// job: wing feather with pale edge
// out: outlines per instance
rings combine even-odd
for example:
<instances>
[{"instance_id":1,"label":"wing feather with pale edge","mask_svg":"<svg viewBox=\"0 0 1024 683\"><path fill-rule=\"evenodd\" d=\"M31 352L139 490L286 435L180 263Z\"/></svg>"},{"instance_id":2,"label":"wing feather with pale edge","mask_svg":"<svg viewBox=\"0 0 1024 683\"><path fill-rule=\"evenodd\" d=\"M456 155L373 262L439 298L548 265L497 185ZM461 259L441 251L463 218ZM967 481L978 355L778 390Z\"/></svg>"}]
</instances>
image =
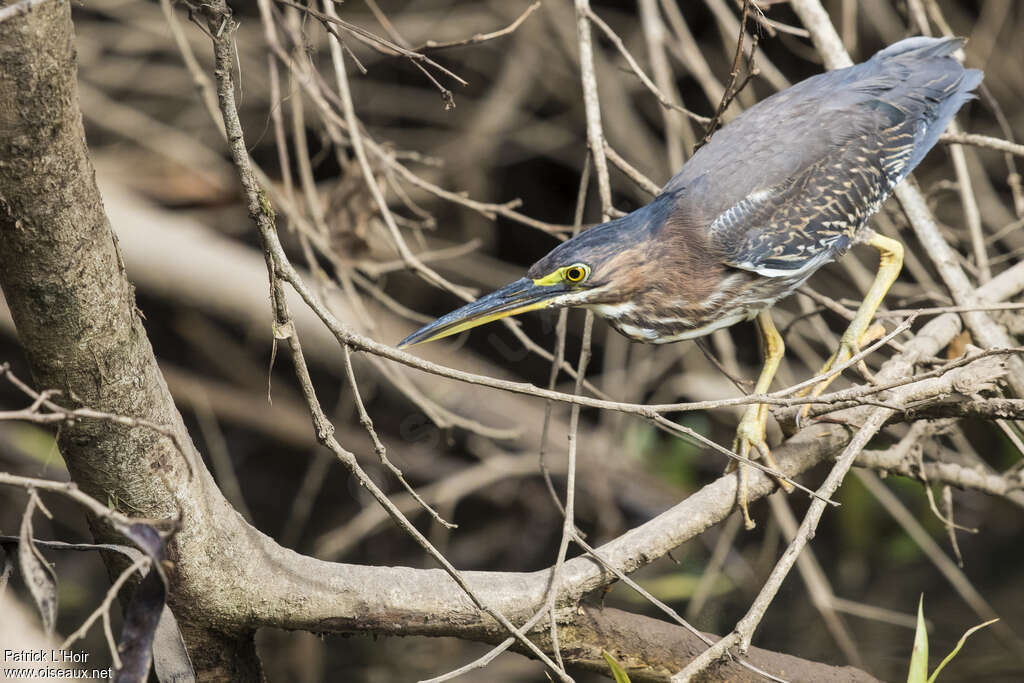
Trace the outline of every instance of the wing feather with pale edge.
<instances>
[{"instance_id":1,"label":"wing feather with pale edge","mask_svg":"<svg viewBox=\"0 0 1024 683\"><path fill-rule=\"evenodd\" d=\"M956 39L911 38L890 46L865 63L813 77L756 105L718 132L666 186L666 190L692 189L690 200L699 204L702 215L715 216L709 227L709 237L728 265L768 276L793 276L831 260L849 248L858 230L892 190L919 163L981 80L981 71L965 70L950 54L962 44Z\"/></svg>"}]
</instances>

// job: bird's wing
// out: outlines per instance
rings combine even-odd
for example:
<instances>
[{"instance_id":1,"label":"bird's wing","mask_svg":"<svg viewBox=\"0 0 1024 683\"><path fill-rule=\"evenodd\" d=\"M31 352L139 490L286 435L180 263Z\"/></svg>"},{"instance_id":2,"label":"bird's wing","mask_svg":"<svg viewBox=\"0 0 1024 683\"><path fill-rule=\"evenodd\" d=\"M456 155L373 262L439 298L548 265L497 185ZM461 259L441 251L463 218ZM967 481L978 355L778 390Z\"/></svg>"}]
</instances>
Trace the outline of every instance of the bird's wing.
<instances>
[{"instance_id":1,"label":"bird's wing","mask_svg":"<svg viewBox=\"0 0 1024 683\"><path fill-rule=\"evenodd\" d=\"M769 276L789 276L811 269L843 252L850 244L856 229L874 212L896 184L916 166L981 79L981 72L965 69L949 55L961 44L956 40L912 38L893 45L863 64L813 77L756 105L718 132L666 186L666 190L684 193L709 220L709 239L727 265Z\"/></svg>"}]
</instances>

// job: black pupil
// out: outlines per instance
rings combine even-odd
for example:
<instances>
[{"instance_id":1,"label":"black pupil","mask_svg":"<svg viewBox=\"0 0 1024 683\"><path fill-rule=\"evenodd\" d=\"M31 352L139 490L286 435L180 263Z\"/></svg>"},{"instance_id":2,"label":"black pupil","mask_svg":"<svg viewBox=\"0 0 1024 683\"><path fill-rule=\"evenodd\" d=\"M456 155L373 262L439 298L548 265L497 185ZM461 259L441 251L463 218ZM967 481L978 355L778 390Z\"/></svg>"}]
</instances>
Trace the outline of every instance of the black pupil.
<instances>
[{"instance_id":1,"label":"black pupil","mask_svg":"<svg viewBox=\"0 0 1024 683\"><path fill-rule=\"evenodd\" d=\"M583 278L582 269L577 267L569 269L568 276L571 281L577 281Z\"/></svg>"}]
</instances>

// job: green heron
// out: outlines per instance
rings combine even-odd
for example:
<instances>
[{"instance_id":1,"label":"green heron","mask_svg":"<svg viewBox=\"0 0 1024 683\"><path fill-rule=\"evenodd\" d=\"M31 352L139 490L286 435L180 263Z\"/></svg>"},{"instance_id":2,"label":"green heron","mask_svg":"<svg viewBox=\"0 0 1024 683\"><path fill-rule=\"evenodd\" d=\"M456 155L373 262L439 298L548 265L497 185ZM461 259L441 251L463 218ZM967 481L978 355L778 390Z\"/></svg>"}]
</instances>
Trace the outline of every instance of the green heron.
<instances>
[{"instance_id":1,"label":"green heron","mask_svg":"<svg viewBox=\"0 0 1024 683\"><path fill-rule=\"evenodd\" d=\"M754 392L767 392L785 348L767 309L794 291L819 268L844 254L855 244L869 244L881 253L876 278L823 372L849 359L866 340L873 315L902 267L903 245L868 228L867 221L893 189L916 167L983 78L979 70L965 70L952 56L963 40L913 37L881 50L865 63L811 77L756 104L720 130L686 164L651 203L623 217L592 227L554 248L518 280L427 325L400 342L400 347L436 340L491 321L537 309L575 307L589 308L630 340L658 344L696 338L744 320L757 319L764 361ZM772 464L765 438L767 405L750 405L738 426L734 448L742 457L759 455ZM743 466L737 499L749 528L752 524L747 509ZM820 395L830 380L815 385L811 396Z\"/></svg>"}]
</instances>

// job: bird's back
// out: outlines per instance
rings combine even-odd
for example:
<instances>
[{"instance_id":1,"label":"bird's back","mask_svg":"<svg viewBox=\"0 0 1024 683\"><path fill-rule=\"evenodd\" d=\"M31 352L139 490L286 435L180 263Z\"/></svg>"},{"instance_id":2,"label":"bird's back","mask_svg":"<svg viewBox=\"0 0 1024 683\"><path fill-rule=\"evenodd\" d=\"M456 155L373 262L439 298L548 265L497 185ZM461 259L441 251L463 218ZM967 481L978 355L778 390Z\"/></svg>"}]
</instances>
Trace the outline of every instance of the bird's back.
<instances>
[{"instance_id":1,"label":"bird's back","mask_svg":"<svg viewBox=\"0 0 1024 683\"><path fill-rule=\"evenodd\" d=\"M982 78L981 71L964 69L951 55L962 44L962 40L917 37L899 41L862 64L814 76L755 105L715 134L666 186L664 191L678 195L681 210L709 226L709 246L720 252L725 264L771 276L786 275L818 265L848 248L855 232L892 189L919 163Z\"/></svg>"}]
</instances>

